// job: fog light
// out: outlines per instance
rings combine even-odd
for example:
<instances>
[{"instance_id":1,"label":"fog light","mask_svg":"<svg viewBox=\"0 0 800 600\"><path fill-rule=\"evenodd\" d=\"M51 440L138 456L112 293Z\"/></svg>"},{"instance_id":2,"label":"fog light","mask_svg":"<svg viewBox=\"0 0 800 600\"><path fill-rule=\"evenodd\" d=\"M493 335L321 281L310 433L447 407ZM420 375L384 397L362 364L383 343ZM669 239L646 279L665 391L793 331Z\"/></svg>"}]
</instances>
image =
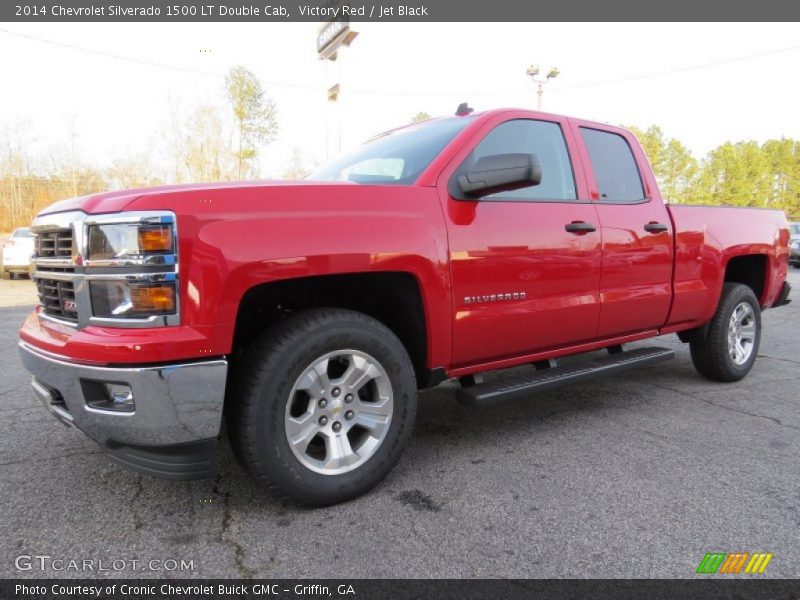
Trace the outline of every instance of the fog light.
<instances>
[{"instance_id":1,"label":"fog light","mask_svg":"<svg viewBox=\"0 0 800 600\"><path fill-rule=\"evenodd\" d=\"M92 409L114 412L133 412L135 408L135 404L131 387L123 383L116 383L85 380L81 380L82 389L87 406Z\"/></svg>"},{"instance_id":2,"label":"fog light","mask_svg":"<svg viewBox=\"0 0 800 600\"><path fill-rule=\"evenodd\" d=\"M110 403L114 406L115 410L133 410L134 404L132 390L129 385L112 383L106 383L105 386Z\"/></svg>"}]
</instances>

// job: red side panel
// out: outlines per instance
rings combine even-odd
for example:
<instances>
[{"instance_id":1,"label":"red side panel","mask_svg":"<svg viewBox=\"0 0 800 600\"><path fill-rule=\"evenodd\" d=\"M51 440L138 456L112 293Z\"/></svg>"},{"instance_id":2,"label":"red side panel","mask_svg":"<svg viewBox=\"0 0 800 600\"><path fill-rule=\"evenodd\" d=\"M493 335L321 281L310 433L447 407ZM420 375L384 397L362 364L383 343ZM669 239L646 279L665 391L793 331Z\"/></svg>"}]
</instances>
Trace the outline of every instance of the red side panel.
<instances>
[{"instance_id":1,"label":"red side panel","mask_svg":"<svg viewBox=\"0 0 800 600\"><path fill-rule=\"evenodd\" d=\"M674 328L687 328L703 324L711 318L718 303L728 261L737 256L756 254L766 256L767 270L761 302L762 306L770 306L777 298L787 274L789 233L785 216L779 211L751 209L670 205L669 209L677 232L674 286L675 296L667 325Z\"/></svg>"},{"instance_id":2,"label":"red side panel","mask_svg":"<svg viewBox=\"0 0 800 600\"><path fill-rule=\"evenodd\" d=\"M570 119L586 175L590 196L594 198L602 233L602 273L600 286L601 308L597 337L623 335L659 328L666 321L672 298L673 240L672 225L645 155L633 135L623 129ZM600 201L600 193L590 158L581 133L582 127L613 133L623 138L628 144L641 177L644 194L644 201L628 204L617 204ZM665 231L649 231L644 228L650 224L662 224L668 226Z\"/></svg>"},{"instance_id":3,"label":"red side panel","mask_svg":"<svg viewBox=\"0 0 800 600\"><path fill-rule=\"evenodd\" d=\"M588 199L584 179L571 133L563 117L524 111L503 111L487 116L462 132L457 145L452 145L439 157L437 186L447 222L453 301L453 366L457 368L514 357L594 339L599 315L600 231L576 234L565 231L565 225L575 222L597 224L595 205ZM448 183L455 170L480 141L496 126L513 119L536 119L557 123L561 128L572 163L578 201L461 201L449 196Z\"/></svg>"}]
</instances>

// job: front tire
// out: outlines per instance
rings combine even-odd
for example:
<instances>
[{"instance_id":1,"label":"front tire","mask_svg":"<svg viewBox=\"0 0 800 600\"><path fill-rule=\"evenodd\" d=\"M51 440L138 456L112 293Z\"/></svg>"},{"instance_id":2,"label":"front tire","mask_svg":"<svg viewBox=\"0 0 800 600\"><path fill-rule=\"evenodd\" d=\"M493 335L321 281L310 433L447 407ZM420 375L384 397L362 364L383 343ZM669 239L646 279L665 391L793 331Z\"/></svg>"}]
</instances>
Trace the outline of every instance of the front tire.
<instances>
[{"instance_id":1,"label":"front tire","mask_svg":"<svg viewBox=\"0 0 800 600\"><path fill-rule=\"evenodd\" d=\"M364 314L343 309L314 309L293 315L265 331L245 350L246 356L233 374L234 395L228 419L229 432L236 455L250 474L268 489L309 505L327 505L345 501L365 493L382 480L396 464L411 434L416 412L416 389L414 372L406 350L398 338L383 324Z\"/></svg>"},{"instance_id":2,"label":"front tire","mask_svg":"<svg viewBox=\"0 0 800 600\"><path fill-rule=\"evenodd\" d=\"M740 380L750 371L756 359L760 345L761 325L761 313L758 301L750 287L735 283L725 283L716 313L709 324L705 340L690 343L691 356L694 366L699 373L708 379L723 382L732 382Z\"/></svg>"}]
</instances>

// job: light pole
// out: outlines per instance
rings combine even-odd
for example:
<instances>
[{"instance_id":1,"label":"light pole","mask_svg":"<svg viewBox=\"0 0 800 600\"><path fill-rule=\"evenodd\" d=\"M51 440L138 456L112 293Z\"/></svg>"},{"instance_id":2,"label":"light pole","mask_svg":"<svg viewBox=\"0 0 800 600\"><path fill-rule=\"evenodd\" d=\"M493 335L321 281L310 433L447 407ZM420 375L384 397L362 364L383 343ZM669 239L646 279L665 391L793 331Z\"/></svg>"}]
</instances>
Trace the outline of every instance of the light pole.
<instances>
[{"instance_id":1,"label":"light pole","mask_svg":"<svg viewBox=\"0 0 800 600\"><path fill-rule=\"evenodd\" d=\"M322 25L317 34L316 46L319 58L326 61L326 78L328 72L327 65L336 61L342 51L349 46L359 33L350 28L349 19L333 19ZM341 151L342 141L342 120L343 116L342 99L340 95L343 86L339 82L344 77L343 73L342 60L338 60L336 71L336 82L327 90L327 108L325 114L326 140L326 160L331 153L329 114L333 111L336 121L336 155Z\"/></svg>"},{"instance_id":2,"label":"light pole","mask_svg":"<svg viewBox=\"0 0 800 600\"><path fill-rule=\"evenodd\" d=\"M550 79L553 79L558 76L560 72L559 69L554 67L549 70L544 79L538 77L540 73L539 65L532 65L527 69L527 74L537 86L537 109L542 110L542 98L544 89L543 88L544 84L548 83Z\"/></svg>"}]
</instances>

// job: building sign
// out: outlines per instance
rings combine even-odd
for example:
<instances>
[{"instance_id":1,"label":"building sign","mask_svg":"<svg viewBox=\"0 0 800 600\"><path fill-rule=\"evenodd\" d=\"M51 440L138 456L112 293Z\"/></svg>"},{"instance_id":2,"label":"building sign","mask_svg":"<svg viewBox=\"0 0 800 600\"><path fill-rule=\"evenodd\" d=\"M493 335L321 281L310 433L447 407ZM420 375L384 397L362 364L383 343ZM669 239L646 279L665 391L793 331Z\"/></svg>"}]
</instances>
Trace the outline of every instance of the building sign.
<instances>
[{"instance_id":1,"label":"building sign","mask_svg":"<svg viewBox=\"0 0 800 600\"><path fill-rule=\"evenodd\" d=\"M336 59L336 51L343 43L348 44L352 39L348 17L340 17L339 19L328 21L320 30L317 36L317 50L320 58L334 60Z\"/></svg>"}]
</instances>

